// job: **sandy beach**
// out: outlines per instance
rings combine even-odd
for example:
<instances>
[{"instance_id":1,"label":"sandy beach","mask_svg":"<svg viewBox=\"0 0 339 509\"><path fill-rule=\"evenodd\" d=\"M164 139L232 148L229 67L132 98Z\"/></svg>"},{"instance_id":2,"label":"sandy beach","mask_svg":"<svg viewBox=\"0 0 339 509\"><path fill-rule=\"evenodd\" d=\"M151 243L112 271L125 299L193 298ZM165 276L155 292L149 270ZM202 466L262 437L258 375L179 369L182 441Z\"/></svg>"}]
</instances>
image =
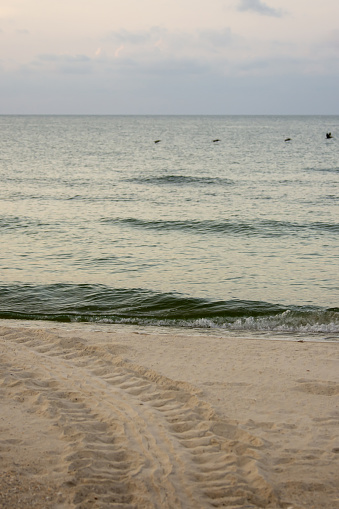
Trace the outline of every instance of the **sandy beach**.
<instances>
[{"instance_id":1,"label":"sandy beach","mask_svg":"<svg viewBox=\"0 0 339 509\"><path fill-rule=\"evenodd\" d=\"M240 508L339 509L339 367L338 342L289 341L209 335L132 327L106 328L36 322L29 324L4 320L0 324L0 508L118 508L199 509L217 507Z\"/></svg>"}]
</instances>

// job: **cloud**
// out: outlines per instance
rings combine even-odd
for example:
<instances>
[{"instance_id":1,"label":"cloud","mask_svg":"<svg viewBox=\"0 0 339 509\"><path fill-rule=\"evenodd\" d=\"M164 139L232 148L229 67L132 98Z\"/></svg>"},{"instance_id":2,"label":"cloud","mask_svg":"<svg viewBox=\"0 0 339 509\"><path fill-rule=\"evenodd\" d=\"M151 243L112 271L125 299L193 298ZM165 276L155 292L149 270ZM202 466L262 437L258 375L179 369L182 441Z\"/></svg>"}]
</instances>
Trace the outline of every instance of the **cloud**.
<instances>
[{"instance_id":1,"label":"cloud","mask_svg":"<svg viewBox=\"0 0 339 509\"><path fill-rule=\"evenodd\" d=\"M33 68L43 68L47 71L56 73L67 74L87 74L93 72L92 66L93 60L86 55L82 54L73 55L67 53L63 54L39 54L32 63Z\"/></svg>"},{"instance_id":2,"label":"cloud","mask_svg":"<svg viewBox=\"0 0 339 509\"><path fill-rule=\"evenodd\" d=\"M120 44L120 45L116 50L114 54L114 56L118 58L120 54L124 49L124 44Z\"/></svg>"},{"instance_id":3,"label":"cloud","mask_svg":"<svg viewBox=\"0 0 339 509\"><path fill-rule=\"evenodd\" d=\"M141 30L131 31L124 29L117 31L113 31L106 35L102 40L103 44L107 47L109 53L109 46L111 49L110 54L116 58L123 58L127 59L137 57L143 59L145 58L156 50L158 52L167 49L169 41L171 37L167 30L156 26L155 26L145 30Z\"/></svg>"},{"instance_id":4,"label":"cloud","mask_svg":"<svg viewBox=\"0 0 339 509\"><path fill-rule=\"evenodd\" d=\"M113 58L138 60L141 63L149 64L164 61L198 60L204 64L221 58L232 51L242 38L234 35L229 27L225 27L221 29L196 29L191 31L187 31L176 29L172 30L157 26L153 26L146 30L131 31L123 30L111 32L101 41L103 46L105 46L106 54Z\"/></svg>"},{"instance_id":5,"label":"cloud","mask_svg":"<svg viewBox=\"0 0 339 509\"><path fill-rule=\"evenodd\" d=\"M337 50L339 47L339 31L337 28L336 30L332 30L329 35L328 38L327 42L330 47Z\"/></svg>"},{"instance_id":6,"label":"cloud","mask_svg":"<svg viewBox=\"0 0 339 509\"><path fill-rule=\"evenodd\" d=\"M168 30L155 26L149 29L149 30L129 31L125 29L122 29L118 31L113 31L108 34L104 40L114 42L120 45L122 44L139 45L146 44L150 42L155 42L162 38L167 32Z\"/></svg>"},{"instance_id":7,"label":"cloud","mask_svg":"<svg viewBox=\"0 0 339 509\"><path fill-rule=\"evenodd\" d=\"M227 27L221 30L210 30L212 29L200 31L200 35L201 39L209 43L213 46L218 47L222 47L229 46L233 42L234 38L231 29Z\"/></svg>"},{"instance_id":8,"label":"cloud","mask_svg":"<svg viewBox=\"0 0 339 509\"><path fill-rule=\"evenodd\" d=\"M97 76L93 74L84 78L80 75L64 75L56 80L54 75L38 71L24 75L20 73L5 73L0 69L0 111L4 114L49 114L224 114L333 114L338 112L339 103L336 99L337 77L333 76L311 78L295 74L263 76L224 76L210 72L202 73L198 78L194 72L187 74L188 61L183 63L183 74L161 73L154 75L148 73L133 75L123 73Z\"/></svg>"},{"instance_id":9,"label":"cloud","mask_svg":"<svg viewBox=\"0 0 339 509\"><path fill-rule=\"evenodd\" d=\"M281 10L270 7L260 0L240 0L238 8L239 11L252 11L262 15L270 16L275 17L282 17L283 14Z\"/></svg>"},{"instance_id":10,"label":"cloud","mask_svg":"<svg viewBox=\"0 0 339 509\"><path fill-rule=\"evenodd\" d=\"M203 75L207 74L210 69L208 65L203 63L196 59L184 58L169 58L167 59L161 60L153 62L148 65L145 65L140 68L143 74L156 75L164 77L166 76L174 78L179 77Z\"/></svg>"},{"instance_id":11,"label":"cloud","mask_svg":"<svg viewBox=\"0 0 339 509\"><path fill-rule=\"evenodd\" d=\"M63 63L68 62L66 63L88 62L90 61L90 58L86 55L72 55L68 54L64 53L66 54L42 54L38 55L38 59L44 61L62 62Z\"/></svg>"}]
</instances>

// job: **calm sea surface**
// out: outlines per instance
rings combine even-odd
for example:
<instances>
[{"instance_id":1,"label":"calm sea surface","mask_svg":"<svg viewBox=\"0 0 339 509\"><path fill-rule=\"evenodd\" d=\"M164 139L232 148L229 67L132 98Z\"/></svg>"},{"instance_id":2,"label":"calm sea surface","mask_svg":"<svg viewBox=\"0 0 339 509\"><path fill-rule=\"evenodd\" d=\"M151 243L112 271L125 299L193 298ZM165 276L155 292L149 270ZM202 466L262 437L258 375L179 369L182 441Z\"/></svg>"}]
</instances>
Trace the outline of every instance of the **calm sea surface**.
<instances>
[{"instance_id":1,"label":"calm sea surface","mask_svg":"<svg viewBox=\"0 0 339 509\"><path fill-rule=\"evenodd\" d=\"M116 323L162 326L218 328L226 330L286 331L339 337L339 283L338 279L339 229L339 117L221 116L0 116L0 236L0 318ZM326 140L327 131L332 131L333 139Z\"/></svg>"}]
</instances>

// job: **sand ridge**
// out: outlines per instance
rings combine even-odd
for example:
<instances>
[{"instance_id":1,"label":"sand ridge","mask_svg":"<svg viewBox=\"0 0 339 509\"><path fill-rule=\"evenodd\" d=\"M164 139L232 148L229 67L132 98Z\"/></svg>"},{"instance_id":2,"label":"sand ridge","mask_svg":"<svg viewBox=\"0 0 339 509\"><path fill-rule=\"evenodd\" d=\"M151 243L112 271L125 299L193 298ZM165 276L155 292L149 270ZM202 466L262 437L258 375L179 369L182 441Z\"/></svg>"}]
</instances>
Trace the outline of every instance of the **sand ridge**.
<instances>
[{"instance_id":1,"label":"sand ridge","mask_svg":"<svg viewBox=\"0 0 339 509\"><path fill-rule=\"evenodd\" d=\"M299 480L284 491L281 484L278 488L271 473L272 461L267 435L257 432L257 421L247 422L246 430L235 420L219 413L206 397L206 391L184 376L172 378L138 360L137 351L141 343L135 334L133 339L135 351L121 335L96 336L93 332L86 334L49 329L36 329L0 327L1 375L1 404L4 408L2 427L4 438L0 442L0 456L4 458L2 472L1 507L11 507L10 500L20 500L20 507L87 508L91 507L150 508L205 508L212 507L247 508L312 507L308 496L303 506ZM300 391L316 393L324 391L336 398L338 385L334 382L322 383L299 379ZM337 501L332 477L327 486L321 482L313 486L317 496L327 489L327 507L335 507ZM24 460L13 459L25 446L27 451ZM9 423L10 416L16 416L15 426L11 429ZM16 485L17 493L11 491L11 485ZM293 501L293 490L298 494ZM311 484L305 482L305 491ZM31 499L27 487L31 487Z\"/></svg>"}]
</instances>

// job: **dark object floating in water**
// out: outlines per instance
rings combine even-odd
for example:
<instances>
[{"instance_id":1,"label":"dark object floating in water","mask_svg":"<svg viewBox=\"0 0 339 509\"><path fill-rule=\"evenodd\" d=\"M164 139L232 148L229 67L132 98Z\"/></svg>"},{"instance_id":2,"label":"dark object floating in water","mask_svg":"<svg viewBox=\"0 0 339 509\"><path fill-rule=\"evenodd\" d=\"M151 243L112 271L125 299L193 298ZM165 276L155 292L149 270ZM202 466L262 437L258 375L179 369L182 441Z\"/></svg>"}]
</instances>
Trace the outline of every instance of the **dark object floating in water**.
<instances>
[{"instance_id":1,"label":"dark object floating in water","mask_svg":"<svg viewBox=\"0 0 339 509\"><path fill-rule=\"evenodd\" d=\"M214 139L213 142L219 142L221 140L219 139Z\"/></svg>"},{"instance_id":2,"label":"dark object floating in water","mask_svg":"<svg viewBox=\"0 0 339 509\"><path fill-rule=\"evenodd\" d=\"M332 132L328 132L327 134L326 132L326 138L328 139L333 138L332 134L330 133Z\"/></svg>"},{"instance_id":3,"label":"dark object floating in water","mask_svg":"<svg viewBox=\"0 0 339 509\"><path fill-rule=\"evenodd\" d=\"M162 140L155 140L154 143L158 143Z\"/></svg>"},{"instance_id":4,"label":"dark object floating in water","mask_svg":"<svg viewBox=\"0 0 339 509\"><path fill-rule=\"evenodd\" d=\"M285 142L291 141L291 138L287 138L286 137Z\"/></svg>"}]
</instances>

